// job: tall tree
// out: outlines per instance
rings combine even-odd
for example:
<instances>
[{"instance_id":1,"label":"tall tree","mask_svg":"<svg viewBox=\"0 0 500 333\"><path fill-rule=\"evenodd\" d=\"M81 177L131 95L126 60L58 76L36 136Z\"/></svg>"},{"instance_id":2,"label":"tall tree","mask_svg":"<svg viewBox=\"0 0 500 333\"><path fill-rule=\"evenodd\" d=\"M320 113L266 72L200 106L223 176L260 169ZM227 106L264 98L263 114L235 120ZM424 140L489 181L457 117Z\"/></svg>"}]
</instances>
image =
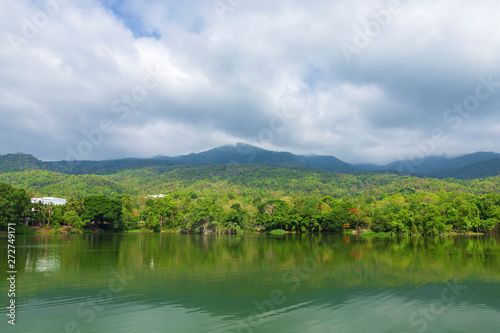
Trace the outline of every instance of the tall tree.
<instances>
[{"instance_id":1,"label":"tall tree","mask_svg":"<svg viewBox=\"0 0 500 333\"><path fill-rule=\"evenodd\" d=\"M122 212L122 203L119 199L114 199L104 196L90 196L84 198L84 209L81 216L82 220L86 221L88 225L96 227L101 229L113 231L116 229L123 229Z\"/></svg>"},{"instance_id":2,"label":"tall tree","mask_svg":"<svg viewBox=\"0 0 500 333\"><path fill-rule=\"evenodd\" d=\"M19 223L21 219L25 217L30 214L31 208L31 200L27 193L25 189L18 189L8 184L4 183L0 183L0 229L6 230L9 223Z\"/></svg>"}]
</instances>

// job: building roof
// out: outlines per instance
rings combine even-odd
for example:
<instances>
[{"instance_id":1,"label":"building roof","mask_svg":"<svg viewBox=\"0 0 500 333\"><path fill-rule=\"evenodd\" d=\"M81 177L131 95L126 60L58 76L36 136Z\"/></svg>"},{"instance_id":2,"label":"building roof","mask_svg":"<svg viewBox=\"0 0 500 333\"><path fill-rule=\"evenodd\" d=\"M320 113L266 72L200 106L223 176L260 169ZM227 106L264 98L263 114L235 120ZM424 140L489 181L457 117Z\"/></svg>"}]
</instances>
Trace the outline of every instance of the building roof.
<instances>
[{"instance_id":1,"label":"building roof","mask_svg":"<svg viewBox=\"0 0 500 333\"><path fill-rule=\"evenodd\" d=\"M164 194L158 194L156 195L149 195L145 197L147 198L162 198L168 195Z\"/></svg>"},{"instance_id":2,"label":"building roof","mask_svg":"<svg viewBox=\"0 0 500 333\"><path fill-rule=\"evenodd\" d=\"M36 203L40 202L45 205L51 204L54 205L65 205L67 202L67 200L65 199L53 197L45 197L41 198L32 198L31 201L32 203Z\"/></svg>"}]
</instances>

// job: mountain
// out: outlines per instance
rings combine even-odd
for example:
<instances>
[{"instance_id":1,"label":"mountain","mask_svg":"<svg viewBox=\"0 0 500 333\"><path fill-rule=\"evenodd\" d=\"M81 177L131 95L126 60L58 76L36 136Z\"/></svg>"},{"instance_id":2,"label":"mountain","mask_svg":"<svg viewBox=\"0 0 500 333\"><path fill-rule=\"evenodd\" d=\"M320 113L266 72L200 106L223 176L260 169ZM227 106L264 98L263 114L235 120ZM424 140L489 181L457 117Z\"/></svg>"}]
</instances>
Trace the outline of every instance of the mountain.
<instances>
[{"instance_id":1,"label":"mountain","mask_svg":"<svg viewBox=\"0 0 500 333\"><path fill-rule=\"evenodd\" d=\"M344 162L332 156L307 156L297 155L287 152L278 152L266 150L258 147L241 143L235 145L227 145L212 149L204 152L175 157L157 157L171 162L175 161L178 164L182 164L196 166L202 166L220 164L229 164L233 163L244 164L250 163L255 164L264 164L295 167L305 167L320 170L333 172L350 173L358 171L354 166Z\"/></svg>"},{"instance_id":2,"label":"mountain","mask_svg":"<svg viewBox=\"0 0 500 333\"><path fill-rule=\"evenodd\" d=\"M126 170L132 170L150 167L195 166L202 166L226 164L262 164L292 167L303 167L332 172L353 173L358 171L355 167L332 156L305 156L297 155L287 152L279 152L267 150L251 145L239 143L240 144L222 146L204 152L172 157L164 156L159 156L149 159L128 158L115 160L93 161L66 161L44 162L37 159L31 155L21 154L11 154L0 156L0 173L30 170L45 170L68 174L111 174Z\"/></svg>"},{"instance_id":3,"label":"mountain","mask_svg":"<svg viewBox=\"0 0 500 333\"><path fill-rule=\"evenodd\" d=\"M444 179L445 178L468 179L472 179L492 177L500 175L500 158L491 159L482 161L459 167L431 172L432 173L427 174L428 177Z\"/></svg>"},{"instance_id":4,"label":"mountain","mask_svg":"<svg viewBox=\"0 0 500 333\"><path fill-rule=\"evenodd\" d=\"M0 155L0 173L33 170L45 169L45 164L33 156L28 154L18 153L12 154Z\"/></svg>"},{"instance_id":5,"label":"mountain","mask_svg":"<svg viewBox=\"0 0 500 333\"><path fill-rule=\"evenodd\" d=\"M235 145L227 145L215 148L199 153L171 157L167 156L159 156L148 159L129 158L115 160L93 161L66 161L44 162L30 155L18 153L14 154L0 155L0 173L30 170L45 170L68 174L89 174L104 175L113 174L126 170L136 170L146 168L161 168L165 171L181 166L193 166L197 167L214 165L233 164L261 164L286 167L298 167L340 173L387 172L439 178L453 178L462 179L481 178L500 175L500 154L489 152L480 152L452 158L444 156L429 156L422 160L404 161L397 161L384 166L369 164L352 165L344 162L333 156L313 156L297 155L287 152L280 152L272 151L246 144L239 143Z\"/></svg>"},{"instance_id":6,"label":"mountain","mask_svg":"<svg viewBox=\"0 0 500 333\"><path fill-rule=\"evenodd\" d=\"M382 166L371 164L360 164L355 166L361 171L395 170L402 174L408 174L432 177L439 174L439 178L445 178L449 177L456 178L458 169L464 168L464 173L467 169L466 167L474 164L493 159L500 158L500 154L492 152L478 152L474 153L452 158L444 156L429 156L422 160L401 160ZM480 175L494 176L496 172L493 168L493 165L486 168L490 171L485 170L481 171L479 167L475 167L478 176L473 178L485 177ZM448 174L448 170L454 170L453 172ZM467 172L473 176L473 171Z\"/></svg>"}]
</instances>

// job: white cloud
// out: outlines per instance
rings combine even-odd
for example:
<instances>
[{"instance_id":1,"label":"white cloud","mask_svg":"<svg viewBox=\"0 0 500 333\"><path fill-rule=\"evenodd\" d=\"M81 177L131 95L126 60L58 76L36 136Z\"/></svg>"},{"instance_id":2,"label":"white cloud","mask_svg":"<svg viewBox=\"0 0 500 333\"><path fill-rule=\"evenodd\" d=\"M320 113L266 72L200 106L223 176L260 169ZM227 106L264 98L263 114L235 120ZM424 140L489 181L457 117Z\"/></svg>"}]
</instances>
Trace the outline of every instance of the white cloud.
<instances>
[{"instance_id":1,"label":"white cloud","mask_svg":"<svg viewBox=\"0 0 500 333\"><path fill-rule=\"evenodd\" d=\"M500 81L499 3L491 0L475 4L464 1L401 1L401 8L369 43L347 62L340 48L341 43L353 43L356 34L388 7L389 1L282 1L244 0L240 2L214 1L72 1L52 0L66 3L51 9L42 2L0 0L0 37L4 42L0 48L0 134L0 153L23 151L45 159L64 159L67 155L67 146L74 148L86 138L82 131L97 130L102 119L110 119L116 129L103 136L103 143L93 147L92 153L81 157L95 159L164 154L181 154L239 141L300 153L331 154L350 162L389 162L415 150L415 142L425 140L437 128L445 128L450 140L436 147L436 153L460 154L480 150L494 150L498 137L498 92L482 104L480 110L457 130L447 128L442 116L445 110L474 92L478 77L491 74ZM286 108L294 114L279 131L270 129L277 114ZM158 86L151 80L143 100L140 94L145 81L158 67L163 75ZM118 99L129 112L113 112L113 102ZM235 4L221 16L216 7L219 3ZM46 12L47 22L37 21ZM122 101L132 94L129 106ZM18 39L12 48L13 35ZM27 36L30 26L36 28Z\"/></svg>"}]
</instances>

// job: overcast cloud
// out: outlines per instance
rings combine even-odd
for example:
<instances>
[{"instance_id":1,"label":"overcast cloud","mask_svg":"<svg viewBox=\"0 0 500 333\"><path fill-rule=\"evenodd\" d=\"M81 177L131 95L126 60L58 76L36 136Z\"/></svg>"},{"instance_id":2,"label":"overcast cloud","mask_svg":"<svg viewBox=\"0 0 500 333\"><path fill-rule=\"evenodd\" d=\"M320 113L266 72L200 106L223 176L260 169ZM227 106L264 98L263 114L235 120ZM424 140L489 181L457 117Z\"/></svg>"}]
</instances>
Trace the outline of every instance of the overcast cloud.
<instances>
[{"instance_id":1,"label":"overcast cloud","mask_svg":"<svg viewBox=\"0 0 500 333\"><path fill-rule=\"evenodd\" d=\"M78 159L104 159L161 155L177 155L206 150L217 146L242 142L293 153L333 155L347 162L368 162L385 163L412 156L470 153L476 151L500 151L500 3L496 0L474 2L462 0L420 1L303 0L281 1L247 0L184 1L94 0L0 0L0 153L26 152L45 160Z\"/></svg>"}]
</instances>

